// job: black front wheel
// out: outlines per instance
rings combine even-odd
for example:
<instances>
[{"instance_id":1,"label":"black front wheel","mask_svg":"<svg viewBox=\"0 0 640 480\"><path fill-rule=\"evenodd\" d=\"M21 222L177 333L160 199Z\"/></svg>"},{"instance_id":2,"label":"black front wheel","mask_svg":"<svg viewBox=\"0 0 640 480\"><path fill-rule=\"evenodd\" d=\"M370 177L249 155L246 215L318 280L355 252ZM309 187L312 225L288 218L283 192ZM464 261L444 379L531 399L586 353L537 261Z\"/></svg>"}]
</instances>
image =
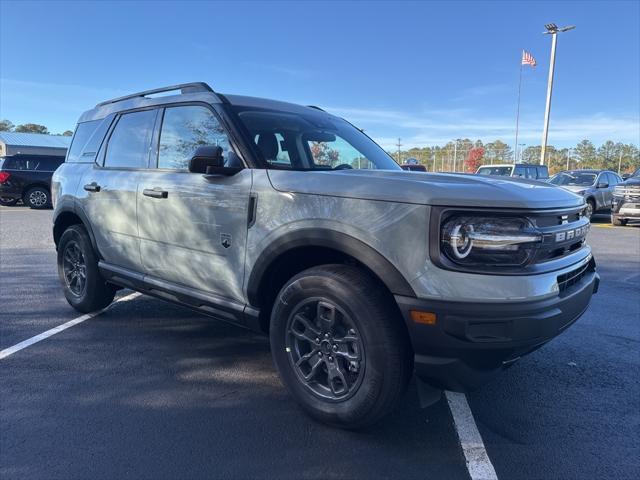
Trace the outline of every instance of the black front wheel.
<instances>
[{"instance_id":1,"label":"black front wheel","mask_svg":"<svg viewBox=\"0 0 640 480\"><path fill-rule=\"evenodd\" d=\"M85 313L96 311L108 306L113 300L117 287L107 283L99 272L97 257L94 251L89 236L82 225L72 225L62 234L58 247L58 273L64 290L64 294L69 304L78 311Z\"/></svg>"},{"instance_id":2,"label":"black front wheel","mask_svg":"<svg viewBox=\"0 0 640 480\"><path fill-rule=\"evenodd\" d=\"M402 319L393 307L393 297L365 272L355 267L340 265L327 265L309 269L292 278L283 288L278 296L272 312L270 331L272 354L283 381L295 398L310 415L325 423L346 428L360 428L374 423L392 410L401 398L407 386L412 370L411 348Z\"/></svg>"}]
</instances>

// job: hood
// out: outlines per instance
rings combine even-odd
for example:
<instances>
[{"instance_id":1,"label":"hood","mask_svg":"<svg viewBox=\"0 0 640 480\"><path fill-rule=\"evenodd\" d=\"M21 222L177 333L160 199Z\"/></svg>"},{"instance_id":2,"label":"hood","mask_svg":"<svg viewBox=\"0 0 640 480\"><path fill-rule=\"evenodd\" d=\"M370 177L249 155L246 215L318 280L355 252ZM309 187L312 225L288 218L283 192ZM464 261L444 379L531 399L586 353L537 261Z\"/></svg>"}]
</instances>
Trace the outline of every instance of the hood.
<instances>
[{"instance_id":1,"label":"hood","mask_svg":"<svg viewBox=\"0 0 640 480\"><path fill-rule=\"evenodd\" d=\"M519 208L560 208L580 206L585 202L583 198L548 183L509 177L492 177L467 174L439 174L404 171L353 170L331 171L298 171L268 170L270 181L276 190L284 192L322 195L361 199L444 206Z\"/></svg>"},{"instance_id":2,"label":"hood","mask_svg":"<svg viewBox=\"0 0 640 480\"><path fill-rule=\"evenodd\" d=\"M572 192L579 192L588 190L594 187L592 186L579 186L570 185L566 186L561 186L559 187Z\"/></svg>"},{"instance_id":3,"label":"hood","mask_svg":"<svg viewBox=\"0 0 640 480\"><path fill-rule=\"evenodd\" d=\"M640 177L630 177L619 185L629 186L633 186L640 185Z\"/></svg>"}]
</instances>

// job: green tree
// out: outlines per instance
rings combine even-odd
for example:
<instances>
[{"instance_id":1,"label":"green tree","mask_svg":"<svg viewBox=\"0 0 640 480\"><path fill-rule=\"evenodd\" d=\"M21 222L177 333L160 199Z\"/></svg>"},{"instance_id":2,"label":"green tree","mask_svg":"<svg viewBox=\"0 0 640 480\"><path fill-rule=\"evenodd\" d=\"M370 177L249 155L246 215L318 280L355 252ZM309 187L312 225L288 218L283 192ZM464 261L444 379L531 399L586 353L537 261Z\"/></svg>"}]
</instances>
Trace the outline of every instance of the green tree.
<instances>
[{"instance_id":1,"label":"green tree","mask_svg":"<svg viewBox=\"0 0 640 480\"><path fill-rule=\"evenodd\" d=\"M0 120L0 131L12 131L14 128L14 124L10 121L6 119L2 119L4 120Z\"/></svg>"},{"instance_id":2,"label":"green tree","mask_svg":"<svg viewBox=\"0 0 640 480\"><path fill-rule=\"evenodd\" d=\"M579 163L581 168L585 168L596 167L597 161L597 154L596 149L592 142L586 139L578 143L574 149L574 155L576 159Z\"/></svg>"},{"instance_id":3,"label":"green tree","mask_svg":"<svg viewBox=\"0 0 640 480\"><path fill-rule=\"evenodd\" d=\"M73 135L73 131L69 130L67 130L62 133L62 136L71 136Z\"/></svg>"},{"instance_id":4,"label":"green tree","mask_svg":"<svg viewBox=\"0 0 640 480\"><path fill-rule=\"evenodd\" d=\"M513 152L511 148L505 143L500 140L496 140L485 145L485 156L489 161L489 163L507 163L512 162L513 158Z\"/></svg>"},{"instance_id":5,"label":"green tree","mask_svg":"<svg viewBox=\"0 0 640 480\"><path fill-rule=\"evenodd\" d=\"M36 124L30 123L22 124L15 127L15 132L26 133L30 133L47 134L49 133L47 127L43 125Z\"/></svg>"},{"instance_id":6,"label":"green tree","mask_svg":"<svg viewBox=\"0 0 640 480\"><path fill-rule=\"evenodd\" d=\"M618 162L619 158L620 144L615 144L612 140L608 140L599 147L597 151L598 165L601 168L609 170L617 170Z\"/></svg>"}]
</instances>

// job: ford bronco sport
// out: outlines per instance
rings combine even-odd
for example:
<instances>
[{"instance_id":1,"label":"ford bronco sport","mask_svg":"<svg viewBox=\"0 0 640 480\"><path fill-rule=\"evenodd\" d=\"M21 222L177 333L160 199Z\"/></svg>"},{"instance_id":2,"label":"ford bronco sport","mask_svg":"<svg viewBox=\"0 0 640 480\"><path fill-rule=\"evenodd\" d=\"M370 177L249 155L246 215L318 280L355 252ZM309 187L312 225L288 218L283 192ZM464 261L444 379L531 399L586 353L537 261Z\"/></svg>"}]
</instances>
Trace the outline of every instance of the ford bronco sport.
<instances>
[{"instance_id":1,"label":"ford bronco sport","mask_svg":"<svg viewBox=\"0 0 640 480\"><path fill-rule=\"evenodd\" d=\"M584 313L599 281L591 251L585 240L589 224L583 213L585 200L565 190L531 180L404 171L360 129L320 109L258 98L219 94L201 82L138 93L99 104L81 116L65 163L55 173L53 180L54 215L53 234L58 254L59 274L68 303L83 313L109 306L118 288L130 288L269 335L275 364L291 394L311 416L333 425L356 428L375 422L395 407L415 370L423 392L477 388L496 372L558 335Z\"/></svg>"}]
</instances>

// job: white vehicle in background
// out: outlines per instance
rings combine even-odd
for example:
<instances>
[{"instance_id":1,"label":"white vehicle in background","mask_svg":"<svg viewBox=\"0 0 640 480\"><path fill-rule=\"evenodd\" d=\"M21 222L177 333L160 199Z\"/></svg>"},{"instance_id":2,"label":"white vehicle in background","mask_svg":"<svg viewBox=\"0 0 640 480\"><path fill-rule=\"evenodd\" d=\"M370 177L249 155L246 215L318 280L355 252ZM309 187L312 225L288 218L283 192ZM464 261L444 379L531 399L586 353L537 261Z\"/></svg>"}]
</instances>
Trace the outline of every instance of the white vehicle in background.
<instances>
[{"instance_id":1,"label":"white vehicle in background","mask_svg":"<svg viewBox=\"0 0 640 480\"><path fill-rule=\"evenodd\" d=\"M484 165L480 166L475 174L489 176L504 176L524 178L544 181L549 178L548 169L546 165L520 164L497 164L493 165Z\"/></svg>"}]
</instances>

